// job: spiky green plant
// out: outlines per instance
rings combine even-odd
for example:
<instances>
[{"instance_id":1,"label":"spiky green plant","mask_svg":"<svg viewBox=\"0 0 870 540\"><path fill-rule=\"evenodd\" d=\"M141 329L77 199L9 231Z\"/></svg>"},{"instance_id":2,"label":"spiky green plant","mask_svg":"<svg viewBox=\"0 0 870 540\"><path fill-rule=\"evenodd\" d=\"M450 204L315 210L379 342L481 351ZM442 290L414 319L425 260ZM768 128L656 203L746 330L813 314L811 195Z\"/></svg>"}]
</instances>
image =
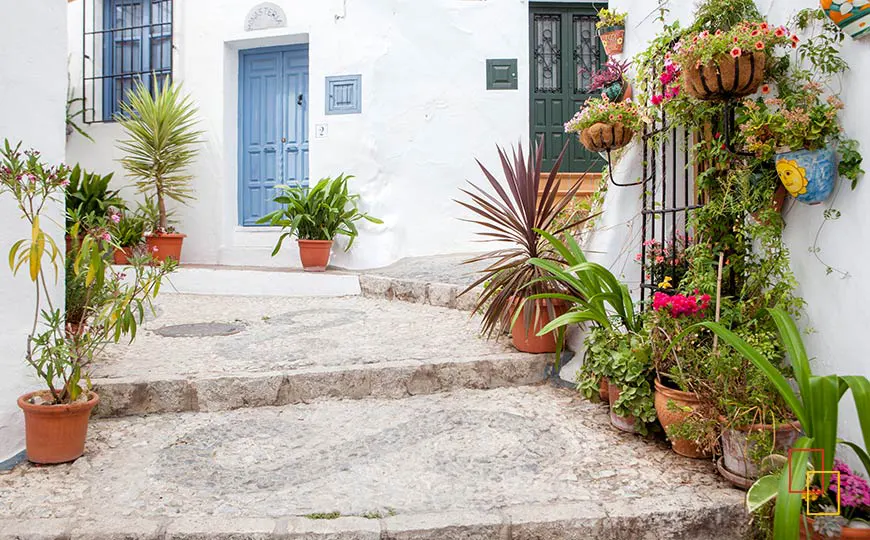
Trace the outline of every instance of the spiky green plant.
<instances>
[{"instance_id":1,"label":"spiky green plant","mask_svg":"<svg viewBox=\"0 0 870 540\"><path fill-rule=\"evenodd\" d=\"M193 176L187 172L199 152L197 148L202 132L196 129L198 111L189 95L183 95L181 86L172 83L167 76L161 83L154 75L150 87L139 81L121 105L121 112L116 115L116 120L126 132L127 139L120 141L118 146L125 154L120 163L133 179L139 192L156 199L159 210L158 232L165 232L168 226L167 219L166 198L181 203L186 203L195 198L189 183Z\"/></svg>"}]
</instances>

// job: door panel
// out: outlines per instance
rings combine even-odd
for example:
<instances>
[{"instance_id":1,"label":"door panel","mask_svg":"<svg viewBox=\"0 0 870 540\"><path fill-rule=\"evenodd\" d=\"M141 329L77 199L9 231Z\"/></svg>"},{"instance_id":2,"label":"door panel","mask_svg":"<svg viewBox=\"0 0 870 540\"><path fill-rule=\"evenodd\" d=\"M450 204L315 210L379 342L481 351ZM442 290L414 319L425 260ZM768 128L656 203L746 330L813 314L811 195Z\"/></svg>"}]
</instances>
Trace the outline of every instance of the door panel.
<instances>
[{"instance_id":1,"label":"door panel","mask_svg":"<svg viewBox=\"0 0 870 540\"><path fill-rule=\"evenodd\" d=\"M533 140L544 139L544 169L551 169L566 139L564 125L582 106L591 95L588 90L591 74L602 66L605 60L595 27L597 7L606 7L606 5L553 5L533 4L530 13L530 54L531 136ZM575 137L571 137L572 141L560 170L564 172L600 172L604 162L598 155L586 151Z\"/></svg>"},{"instance_id":2,"label":"door panel","mask_svg":"<svg viewBox=\"0 0 870 540\"><path fill-rule=\"evenodd\" d=\"M239 137L239 223L245 226L254 226L259 218L279 207L272 201L276 195L275 186L279 184L308 184L307 154L308 150L307 119L308 95L308 46L297 45L290 47L248 50L240 52Z\"/></svg>"}]
</instances>

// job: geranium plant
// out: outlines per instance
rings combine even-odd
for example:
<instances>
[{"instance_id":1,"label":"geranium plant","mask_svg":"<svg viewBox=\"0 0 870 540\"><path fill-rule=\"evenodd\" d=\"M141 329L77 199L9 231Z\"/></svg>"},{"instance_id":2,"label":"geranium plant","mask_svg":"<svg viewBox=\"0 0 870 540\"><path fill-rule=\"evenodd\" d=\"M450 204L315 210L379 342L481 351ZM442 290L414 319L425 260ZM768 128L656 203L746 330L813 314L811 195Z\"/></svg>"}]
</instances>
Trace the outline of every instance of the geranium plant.
<instances>
[{"instance_id":1,"label":"geranium plant","mask_svg":"<svg viewBox=\"0 0 870 540\"><path fill-rule=\"evenodd\" d=\"M566 133L578 133L589 127L599 123L608 124L621 124L634 131L640 130L645 123L641 112L631 100L616 102L611 101L606 98L592 98L587 100L582 110L576 113L564 126Z\"/></svg>"},{"instance_id":2,"label":"geranium plant","mask_svg":"<svg viewBox=\"0 0 870 540\"><path fill-rule=\"evenodd\" d=\"M728 30L717 30L713 32L706 30L692 36L684 38L675 46L673 60L684 67L704 65L725 55L736 58L757 52L764 53L770 53L775 47L790 45L796 48L800 38L783 26L774 27L765 22L754 23L750 22L743 22Z\"/></svg>"}]
</instances>

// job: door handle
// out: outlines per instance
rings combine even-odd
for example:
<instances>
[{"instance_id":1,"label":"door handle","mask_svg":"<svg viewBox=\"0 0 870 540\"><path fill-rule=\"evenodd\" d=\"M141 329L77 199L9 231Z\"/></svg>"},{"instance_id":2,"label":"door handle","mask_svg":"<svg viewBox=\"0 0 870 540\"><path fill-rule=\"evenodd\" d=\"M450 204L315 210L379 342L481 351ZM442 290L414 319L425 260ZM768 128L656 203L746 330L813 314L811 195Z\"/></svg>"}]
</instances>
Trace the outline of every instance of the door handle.
<instances>
[{"instance_id":1,"label":"door handle","mask_svg":"<svg viewBox=\"0 0 870 540\"><path fill-rule=\"evenodd\" d=\"M286 137L282 137L281 140L282 143L286 143Z\"/></svg>"},{"instance_id":2,"label":"door handle","mask_svg":"<svg viewBox=\"0 0 870 540\"><path fill-rule=\"evenodd\" d=\"M301 106L302 104L303 106L303 100L304 98L303 94L299 94L297 100L297 105Z\"/></svg>"}]
</instances>

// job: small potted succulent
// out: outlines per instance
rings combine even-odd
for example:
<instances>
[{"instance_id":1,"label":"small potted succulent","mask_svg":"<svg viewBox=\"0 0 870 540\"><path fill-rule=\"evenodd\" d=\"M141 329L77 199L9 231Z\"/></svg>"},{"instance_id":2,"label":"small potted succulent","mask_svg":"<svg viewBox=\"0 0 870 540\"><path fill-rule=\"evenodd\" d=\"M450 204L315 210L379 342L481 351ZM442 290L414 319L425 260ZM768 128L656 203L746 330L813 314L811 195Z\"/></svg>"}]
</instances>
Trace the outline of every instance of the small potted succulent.
<instances>
[{"instance_id":1,"label":"small potted succulent","mask_svg":"<svg viewBox=\"0 0 870 540\"><path fill-rule=\"evenodd\" d=\"M625 33L625 21L628 14L605 8L598 11L598 20L596 26L607 56L611 56L623 53Z\"/></svg>"},{"instance_id":2,"label":"small potted succulent","mask_svg":"<svg viewBox=\"0 0 870 540\"><path fill-rule=\"evenodd\" d=\"M170 82L168 78L159 81L155 74L149 86L139 81L121 104L121 112L115 117L128 137L117 145L125 155L120 161L129 176L134 179L139 192L155 199L159 213L159 219L156 228L147 232L147 244L155 259L161 262L167 258L180 259L184 234L177 233L168 223L167 199L186 204L195 197L189 183L193 177L187 171L195 160L202 132L195 129L197 110L189 95L183 95L180 86Z\"/></svg>"},{"instance_id":3,"label":"small potted succulent","mask_svg":"<svg viewBox=\"0 0 870 540\"><path fill-rule=\"evenodd\" d=\"M765 159L774 159L779 177L788 192L799 201L808 204L817 204L826 200L833 191L838 173L853 179L853 186L860 170L861 157L857 150L857 142L843 139L838 120L838 113L844 106L836 96L821 97L823 90L820 85L811 82L783 97L744 101L744 113L740 130L747 149ZM840 159L839 170L837 163L837 147L846 159Z\"/></svg>"},{"instance_id":4,"label":"small potted succulent","mask_svg":"<svg viewBox=\"0 0 870 540\"><path fill-rule=\"evenodd\" d=\"M765 79L769 55L775 47L789 45L796 47L800 39L784 27L773 27L765 22L758 23L745 21L726 31L718 30L712 32L705 30L693 36L682 39L675 45L673 59L681 68L683 88L691 96L701 100L726 100L754 94Z\"/></svg>"},{"instance_id":5,"label":"small potted succulent","mask_svg":"<svg viewBox=\"0 0 870 540\"><path fill-rule=\"evenodd\" d=\"M81 239L66 256L42 227L42 212L47 206L62 200L70 171L66 166L49 167L41 162L38 152L20 150L20 143L13 148L7 140L0 154L0 195L11 195L31 229L29 236L13 243L9 254L13 275L24 269L34 287L33 324L26 338L25 360L44 384L44 388L18 397L18 406L24 411L27 458L32 462L44 464L73 461L83 454L90 412L99 403L99 396L89 388L88 364L110 342L116 342L126 335L134 336L137 325L141 324L145 307L156 294L163 276L174 268L170 264L146 270L140 264L130 280L117 273L106 263L115 247L103 222L74 222L68 231L73 238ZM51 300L49 271L65 261L68 272L66 292L70 295L66 312L61 312Z\"/></svg>"},{"instance_id":6,"label":"small potted succulent","mask_svg":"<svg viewBox=\"0 0 870 540\"><path fill-rule=\"evenodd\" d=\"M630 100L614 102L605 97L588 99L581 110L564 125L566 133L579 133L580 142L589 150L595 152L602 152L615 150L625 146L631 141L637 131L643 128L644 121L640 111Z\"/></svg>"},{"instance_id":7,"label":"small potted succulent","mask_svg":"<svg viewBox=\"0 0 870 540\"><path fill-rule=\"evenodd\" d=\"M606 63L603 69L591 74L590 84L588 89L590 93L600 90L603 96L613 102L621 101L625 98L630 96L630 92L631 88L626 77L630 62L626 61L622 62L613 59L609 59Z\"/></svg>"},{"instance_id":8,"label":"small potted succulent","mask_svg":"<svg viewBox=\"0 0 870 540\"><path fill-rule=\"evenodd\" d=\"M337 178L323 178L313 187L280 185L276 187L282 194L273 200L282 207L260 218L257 223L282 227L282 233L272 253L273 257L279 252L286 238L296 235L301 261L305 271L320 272L325 271L328 265L334 238L339 234L349 238L345 251L349 250L358 234L355 222L363 219L376 224L382 224L382 221L359 210L360 195L349 193L348 182L354 176L341 174Z\"/></svg>"}]
</instances>

